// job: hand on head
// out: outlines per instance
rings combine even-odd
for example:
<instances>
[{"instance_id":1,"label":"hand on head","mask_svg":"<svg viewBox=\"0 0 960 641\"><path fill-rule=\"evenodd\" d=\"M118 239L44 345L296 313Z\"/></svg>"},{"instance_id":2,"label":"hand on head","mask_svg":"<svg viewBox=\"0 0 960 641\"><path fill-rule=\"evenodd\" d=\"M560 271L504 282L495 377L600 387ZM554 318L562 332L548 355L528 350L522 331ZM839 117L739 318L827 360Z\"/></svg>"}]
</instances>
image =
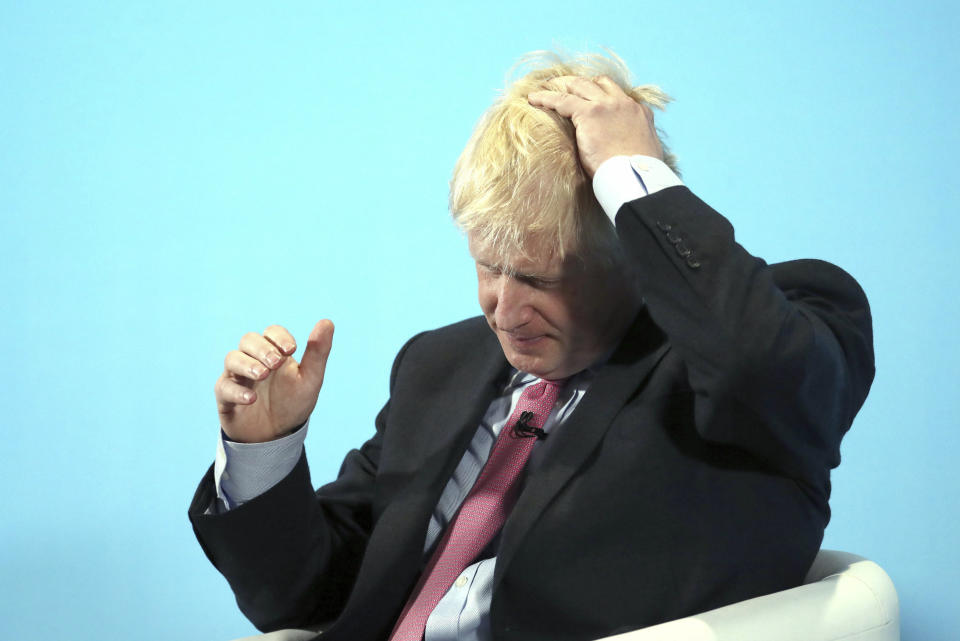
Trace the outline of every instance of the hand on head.
<instances>
[{"instance_id":1,"label":"hand on head","mask_svg":"<svg viewBox=\"0 0 960 641\"><path fill-rule=\"evenodd\" d=\"M215 395L222 428L228 438L241 442L264 442L281 437L306 421L315 406L323 381L328 356L331 348L334 326L330 320L320 320L309 334L307 346L299 364L292 356L296 349L296 342L285 328L275 325L267 328L263 334L249 333L242 338L237 349L226 354L224 369L215 386Z\"/></svg>"},{"instance_id":2,"label":"hand on head","mask_svg":"<svg viewBox=\"0 0 960 641\"><path fill-rule=\"evenodd\" d=\"M621 87L606 76L601 76L591 79L575 76L563 76L550 81L557 89L535 91L528 94L528 101L532 105L553 110L560 115L570 118L576 129L576 137L580 161L588 176L592 178L598 168L605 160L617 155L645 155L663 160L663 151L655 129L652 110L645 104L639 103L625 93Z\"/></svg>"}]
</instances>

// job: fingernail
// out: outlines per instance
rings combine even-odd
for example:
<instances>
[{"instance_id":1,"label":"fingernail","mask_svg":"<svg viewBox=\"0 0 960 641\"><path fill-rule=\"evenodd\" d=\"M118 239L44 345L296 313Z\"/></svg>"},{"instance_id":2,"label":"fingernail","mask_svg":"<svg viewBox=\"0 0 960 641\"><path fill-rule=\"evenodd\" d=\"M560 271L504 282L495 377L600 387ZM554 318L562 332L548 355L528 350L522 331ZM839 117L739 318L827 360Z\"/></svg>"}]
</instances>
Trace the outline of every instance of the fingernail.
<instances>
[{"instance_id":1,"label":"fingernail","mask_svg":"<svg viewBox=\"0 0 960 641\"><path fill-rule=\"evenodd\" d=\"M271 367L278 365L280 362L280 357L276 354L271 352L267 354L266 359Z\"/></svg>"},{"instance_id":2,"label":"fingernail","mask_svg":"<svg viewBox=\"0 0 960 641\"><path fill-rule=\"evenodd\" d=\"M245 402L249 402L251 400L252 396L250 392L243 392L242 397Z\"/></svg>"},{"instance_id":3,"label":"fingernail","mask_svg":"<svg viewBox=\"0 0 960 641\"><path fill-rule=\"evenodd\" d=\"M257 366L252 366L251 371L253 377L258 378L264 375L266 371L263 367Z\"/></svg>"},{"instance_id":4,"label":"fingernail","mask_svg":"<svg viewBox=\"0 0 960 641\"><path fill-rule=\"evenodd\" d=\"M295 347L293 344L287 344L283 346L283 350L288 353L294 351Z\"/></svg>"}]
</instances>

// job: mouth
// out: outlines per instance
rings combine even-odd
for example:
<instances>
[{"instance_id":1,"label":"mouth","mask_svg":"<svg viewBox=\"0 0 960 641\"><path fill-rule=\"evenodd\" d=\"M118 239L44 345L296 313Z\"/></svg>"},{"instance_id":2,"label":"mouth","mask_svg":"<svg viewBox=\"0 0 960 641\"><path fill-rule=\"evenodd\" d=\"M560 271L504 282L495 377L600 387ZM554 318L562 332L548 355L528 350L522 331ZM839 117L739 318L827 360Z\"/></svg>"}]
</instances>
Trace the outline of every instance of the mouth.
<instances>
[{"instance_id":1,"label":"mouth","mask_svg":"<svg viewBox=\"0 0 960 641\"><path fill-rule=\"evenodd\" d=\"M519 351L524 351L535 347L548 338L544 335L539 335L523 336L504 332L508 342L515 349Z\"/></svg>"}]
</instances>

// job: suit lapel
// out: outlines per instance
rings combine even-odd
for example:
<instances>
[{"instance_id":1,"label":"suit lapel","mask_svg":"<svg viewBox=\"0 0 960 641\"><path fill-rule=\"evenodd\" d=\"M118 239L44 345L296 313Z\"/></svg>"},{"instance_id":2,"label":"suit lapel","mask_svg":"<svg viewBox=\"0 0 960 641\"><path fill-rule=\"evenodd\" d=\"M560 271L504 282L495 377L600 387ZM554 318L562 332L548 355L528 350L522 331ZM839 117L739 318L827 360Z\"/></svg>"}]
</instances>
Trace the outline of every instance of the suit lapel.
<instances>
[{"instance_id":1,"label":"suit lapel","mask_svg":"<svg viewBox=\"0 0 960 641\"><path fill-rule=\"evenodd\" d=\"M486 334L473 349L456 354L460 366L450 369L447 376L426 393L417 408L417 429L405 435L405 449L411 453L410 473L414 475L409 484L390 500L370 538L354 590L338 622L327 634L332 639L366 637L359 628L347 629L347 621L369 630L392 626L420 571L427 524L442 491L474 435L481 419L498 391L497 386L506 370L507 363L494 334L486 329ZM370 603L392 604L398 610L371 611ZM360 612L349 612L358 607Z\"/></svg>"},{"instance_id":2,"label":"suit lapel","mask_svg":"<svg viewBox=\"0 0 960 641\"><path fill-rule=\"evenodd\" d=\"M404 473L409 475L409 484L394 497L389 498L390 503L411 496L422 498L427 505L423 516L426 520L435 506L443 489L475 434L479 424L502 383L508 364L495 336L484 324L482 338L467 349L461 344L449 357L454 366L442 368L429 390L418 388L418 403L410 405L399 419L407 428L401 436L403 442L392 444L405 453ZM420 517L407 512L405 518L415 522Z\"/></svg>"},{"instance_id":3,"label":"suit lapel","mask_svg":"<svg viewBox=\"0 0 960 641\"><path fill-rule=\"evenodd\" d=\"M508 366L494 334L488 330L481 347L472 353L456 355L465 364L446 371L443 379L436 381L429 393L421 395L425 401L417 408L416 429L407 434L404 448L411 453L411 471L416 474L415 490L439 495L474 435L481 420L497 392Z\"/></svg>"},{"instance_id":4,"label":"suit lapel","mask_svg":"<svg viewBox=\"0 0 960 641\"><path fill-rule=\"evenodd\" d=\"M647 376L670 348L663 333L652 321L645 307L607 364L601 368L586 394L563 427L552 436L556 439L549 454L527 480L524 489L504 527L495 570L494 590L500 581L519 545L551 500L577 471L600 442L617 414L641 385Z\"/></svg>"}]
</instances>

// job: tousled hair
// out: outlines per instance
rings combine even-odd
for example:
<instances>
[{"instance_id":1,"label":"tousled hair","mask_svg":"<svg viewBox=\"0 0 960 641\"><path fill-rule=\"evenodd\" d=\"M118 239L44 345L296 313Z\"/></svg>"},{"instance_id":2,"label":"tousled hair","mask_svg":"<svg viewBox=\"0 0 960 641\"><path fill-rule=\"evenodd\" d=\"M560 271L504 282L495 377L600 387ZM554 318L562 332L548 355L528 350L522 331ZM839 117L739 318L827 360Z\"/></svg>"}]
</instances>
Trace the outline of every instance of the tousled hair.
<instances>
[{"instance_id":1,"label":"tousled hair","mask_svg":"<svg viewBox=\"0 0 960 641\"><path fill-rule=\"evenodd\" d=\"M578 159L574 127L570 119L528 104L527 94L542 89L557 89L550 81L560 76L571 75L592 78L601 75L609 77L637 102L662 110L671 98L654 85L632 86L628 67L617 55L582 54L569 58L553 52L540 51L524 55L508 76L505 89L478 122L453 171L450 187L450 209L457 225L506 266L516 258L555 256L563 259L572 254L582 259L616 264L620 259L620 247L613 229L594 195L591 184ZM666 164L676 171L675 159L661 139Z\"/></svg>"}]
</instances>

